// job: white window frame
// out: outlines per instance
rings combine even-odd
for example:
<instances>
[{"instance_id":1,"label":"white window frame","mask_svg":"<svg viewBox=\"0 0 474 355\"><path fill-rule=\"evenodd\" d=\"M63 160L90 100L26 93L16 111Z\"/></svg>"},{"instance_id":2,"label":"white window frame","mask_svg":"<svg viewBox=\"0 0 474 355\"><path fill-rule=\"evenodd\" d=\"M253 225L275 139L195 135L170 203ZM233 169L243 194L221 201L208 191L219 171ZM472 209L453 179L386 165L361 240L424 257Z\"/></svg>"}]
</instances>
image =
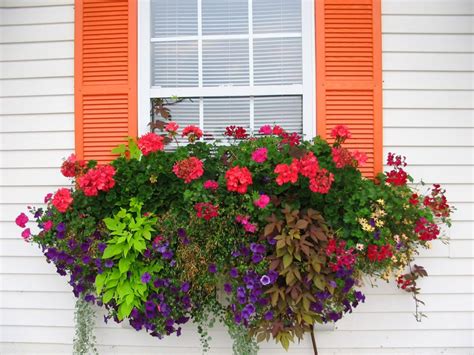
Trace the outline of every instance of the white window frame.
<instances>
[{"instance_id":1,"label":"white window frame","mask_svg":"<svg viewBox=\"0 0 474 355\"><path fill-rule=\"evenodd\" d=\"M230 86L202 87L202 74L200 70L199 81L201 87L181 88L160 88L151 86L151 43L161 39L151 39L150 6L150 0L139 0L138 5L138 130L140 135L149 132L150 112L150 99L157 97L165 98L174 96L183 97L215 97L250 96L250 125L254 123L253 96L292 95L302 95L303 101L302 111L303 115L303 134L308 139L314 137L316 133L315 56L314 0L302 0L302 30L301 34L302 42L302 84L279 86L280 85L258 86L253 86L253 70L250 70L250 86ZM238 35L218 35L206 36L206 39L229 39L248 38L249 42L256 38L271 37L264 34L255 34L249 30L250 34ZM198 36L180 36L179 40L192 39L198 39L198 45L202 47L201 0L198 0ZM200 120L201 127L203 122L203 105L200 104ZM253 68L253 55L250 51L249 60L249 68ZM253 0L248 0L249 9L252 9ZM249 16L249 28L252 28L252 16ZM291 34L280 34L287 38L295 35ZM167 42L174 38L166 38ZM275 39L275 33L270 36ZM198 57L202 60L202 56Z\"/></svg>"}]
</instances>

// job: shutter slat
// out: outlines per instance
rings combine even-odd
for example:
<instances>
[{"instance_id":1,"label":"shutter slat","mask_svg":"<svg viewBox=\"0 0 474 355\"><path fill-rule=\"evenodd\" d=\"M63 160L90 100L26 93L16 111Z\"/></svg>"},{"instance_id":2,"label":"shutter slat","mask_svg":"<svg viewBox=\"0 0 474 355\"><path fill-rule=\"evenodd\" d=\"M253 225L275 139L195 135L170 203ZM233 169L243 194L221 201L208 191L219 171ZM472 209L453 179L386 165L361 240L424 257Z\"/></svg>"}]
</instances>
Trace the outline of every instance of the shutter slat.
<instances>
[{"instance_id":1,"label":"shutter slat","mask_svg":"<svg viewBox=\"0 0 474 355\"><path fill-rule=\"evenodd\" d=\"M344 145L350 149L358 149L365 152L368 157L367 165L360 169L365 177L372 178L382 169L382 103L381 52L381 19L380 0L316 0L316 46L317 68L317 122L318 134L330 140L330 132L334 126L342 124L347 125L352 133L352 138Z\"/></svg>"},{"instance_id":2,"label":"shutter slat","mask_svg":"<svg viewBox=\"0 0 474 355\"><path fill-rule=\"evenodd\" d=\"M124 142L124 137L137 135L137 58L137 3L133 0L111 0L106 2L90 0L80 0L76 2L75 32L75 127L76 153L79 158L88 160L93 159L103 165L116 157L110 152L114 147Z\"/></svg>"}]
</instances>

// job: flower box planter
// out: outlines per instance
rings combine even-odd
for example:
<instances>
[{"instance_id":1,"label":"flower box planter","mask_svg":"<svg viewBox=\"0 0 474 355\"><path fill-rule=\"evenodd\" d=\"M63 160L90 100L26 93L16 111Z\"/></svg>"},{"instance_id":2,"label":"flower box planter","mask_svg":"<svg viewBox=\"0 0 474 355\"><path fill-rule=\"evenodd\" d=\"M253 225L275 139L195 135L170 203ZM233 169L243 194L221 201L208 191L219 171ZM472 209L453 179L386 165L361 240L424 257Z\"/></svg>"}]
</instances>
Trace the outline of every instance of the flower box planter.
<instances>
[{"instance_id":1,"label":"flower box planter","mask_svg":"<svg viewBox=\"0 0 474 355\"><path fill-rule=\"evenodd\" d=\"M208 347L206 328L218 320L225 324L234 340L234 353L250 354L256 352L256 342L274 339L287 349L295 339L301 339L307 331L313 335L314 324L332 324L366 300L359 288L364 274L388 280L393 274L400 288L412 293L418 305L416 280L427 275L422 266L410 265L419 248L429 247L429 241L440 237L439 223L448 223L451 210L439 185L435 185L424 193L408 187L405 158L389 154L387 163L391 170L378 176L375 181L364 178L358 169L368 159L363 152L344 149L344 143L351 135L347 127L339 126L332 131L332 145L318 137L308 142L278 127L263 126L257 136L251 138L243 128L227 127L228 145L200 141L202 133L198 127L186 127L181 133L190 143L171 152L164 151L165 144L176 139L179 127L170 121L160 134L150 133L114 150L121 156L109 164L100 166L70 157L62 164L61 173L73 180L75 188L63 188L45 197L46 209L29 209L40 230L34 233L26 227L29 217L22 213L17 219L24 239L40 246L48 261L55 264L60 275L68 275L76 297L104 307L111 319L120 322L126 319L135 330L145 330L157 338L181 333L181 325L191 320L199 325L205 351ZM82 332L82 343L87 342L90 327ZM224 301L217 299L218 288L223 289Z\"/></svg>"}]
</instances>

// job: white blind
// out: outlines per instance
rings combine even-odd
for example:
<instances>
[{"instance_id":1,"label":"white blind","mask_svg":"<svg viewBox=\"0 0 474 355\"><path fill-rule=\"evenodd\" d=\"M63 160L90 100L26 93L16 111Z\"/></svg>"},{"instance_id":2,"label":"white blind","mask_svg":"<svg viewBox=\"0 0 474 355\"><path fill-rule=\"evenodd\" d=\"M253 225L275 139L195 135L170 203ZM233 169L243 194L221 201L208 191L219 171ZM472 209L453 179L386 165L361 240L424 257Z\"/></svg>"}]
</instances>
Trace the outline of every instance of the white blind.
<instances>
[{"instance_id":1,"label":"white blind","mask_svg":"<svg viewBox=\"0 0 474 355\"><path fill-rule=\"evenodd\" d=\"M302 133L302 96L263 96L254 98L254 115L255 119L254 128L256 132L264 125L279 125L289 132Z\"/></svg>"},{"instance_id":2,"label":"white blind","mask_svg":"<svg viewBox=\"0 0 474 355\"><path fill-rule=\"evenodd\" d=\"M155 86L175 88L182 87L192 87L198 85L198 41L171 41L167 42L152 43L152 51L151 55L152 61L152 85Z\"/></svg>"},{"instance_id":3,"label":"white blind","mask_svg":"<svg viewBox=\"0 0 474 355\"><path fill-rule=\"evenodd\" d=\"M173 119L183 126L189 124L199 125L203 130L217 138L222 138L226 126L233 125L246 127L249 131L257 131L264 124L279 124L289 131L302 133L303 72L302 49L302 17L301 0L151 0L151 78L152 92L158 97L177 95L181 97L193 97L193 102L185 101L171 107ZM154 88L162 88L163 95L159 96L160 90Z\"/></svg>"},{"instance_id":4,"label":"white blind","mask_svg":"<svg viewBox=\"0 0 474 355\"><path fill-rule=\"evenodd\" d=\"M151 5L151 31L152 37L168 37L188 35L198 35L198 13L197 0L152 0Z\"/></svg>"},{"instance_id":5,"label":"white blind","mask_svg":"<svg viewBox=\"0 0 474 355\"><path fill-rule=\"evenodd\" d=\"M222 40L203 40L203 86L239 85L249 86L249 45L248 40L242 39L224 39Z\"/></svg>"},{"instance_id":6,"label":"white blind","mask_svg":"<svg viewBox=\"0 0 474 355\"><path fill-rule=\"evenodd\" d=\"M202 31L203 35L243 34L248 34L248 0L202 0Z\"/></svg>"},{"instance_id":7,"label":"white blind","mask_svg":"<svg viewBox=\"0 0 474 355\"><path fill-rule=\"evenodd\" d=\"M252 4L253 6L253 32L256 34L262 33L295 32L301 32L301 0L254 0Z\"/></svg>"},{"instance_id":8,"label":"white blind","mask_svg":"<svg viewBox=\"0 0 474 355\"><path fill-rule=\"evenodd\" d=\"M264 39L254 39L254 75L255 85L279 85L302 84L302 49L301 38L264 38Z\"/></svg>"}]
</instances>

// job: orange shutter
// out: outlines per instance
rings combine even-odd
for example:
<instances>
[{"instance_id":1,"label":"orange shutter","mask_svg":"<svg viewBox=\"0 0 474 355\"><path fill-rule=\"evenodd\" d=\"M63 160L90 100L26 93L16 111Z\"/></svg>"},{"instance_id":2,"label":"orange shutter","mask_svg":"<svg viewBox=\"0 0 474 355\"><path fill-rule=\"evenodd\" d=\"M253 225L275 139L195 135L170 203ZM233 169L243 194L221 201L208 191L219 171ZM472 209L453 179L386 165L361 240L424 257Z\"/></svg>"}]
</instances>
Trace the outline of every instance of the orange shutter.
<instances>
[{"instance_id":1,"label":"orange shutter","mask_svg":"<svg viewBox=\"0 0 474 355\"><path fill-rule=\"evenodd\" d=\"M119 144L124 143L124 138L137 135L137 0L76 0L75 5L75 127L76 153L79 158L88 160L93 159L104 164L114 158L110 151Z\"/></svg>"},{"instance_id":2,"label":"orange shutter","mask_svg":"<svg viewBox=\"0 0 474 355\"><path fill-rule=\"evenodd\" d=\"M317 81L316 85L317 105L317 133L323 137L329 138L331 129L335 126L341 124L347 125L352 133L352 138L347 141L346 148L363 150L368 156L368 163L360 169L366 177L373 178L382 168L382 80L381 57L381 15L380 0L316 0L316 61Z\"/></svg>"}]
</instances>

